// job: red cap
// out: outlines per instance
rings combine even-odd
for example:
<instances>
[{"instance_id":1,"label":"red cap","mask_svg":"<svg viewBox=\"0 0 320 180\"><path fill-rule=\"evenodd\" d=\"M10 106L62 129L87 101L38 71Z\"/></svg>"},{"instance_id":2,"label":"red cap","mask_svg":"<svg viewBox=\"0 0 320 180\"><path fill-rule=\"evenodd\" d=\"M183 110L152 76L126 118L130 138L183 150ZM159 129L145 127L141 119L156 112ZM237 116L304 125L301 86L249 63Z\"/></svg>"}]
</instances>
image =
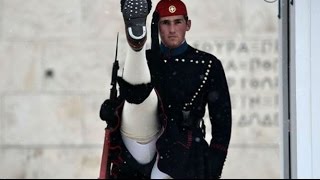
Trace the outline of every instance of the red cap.
<instances>
[{"instance_id":1,"label":"red cap","mask_svg":"<svg viewBox=\"0 0 320 180\"><path fill-rule=\"evenodd\" d=\"M187 10L185 4L180 0L160 0L156 7L156 11L158 12L160 17L170 16L181 15L187 15Z\"/></svg>"}]
</instances>

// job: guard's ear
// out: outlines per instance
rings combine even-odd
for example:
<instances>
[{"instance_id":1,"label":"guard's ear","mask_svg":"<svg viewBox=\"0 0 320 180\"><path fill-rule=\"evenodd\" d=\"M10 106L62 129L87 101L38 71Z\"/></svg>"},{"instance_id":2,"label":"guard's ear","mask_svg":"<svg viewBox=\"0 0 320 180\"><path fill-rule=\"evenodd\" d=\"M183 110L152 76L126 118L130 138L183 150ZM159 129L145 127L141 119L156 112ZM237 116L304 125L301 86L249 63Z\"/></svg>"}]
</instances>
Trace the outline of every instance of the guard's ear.
<instances>
[{"instance_id":1,"label":"guard's ear","mask_svg":"<svg viewBox=\"0 0 320 180\"><path fill-rule=\"evenodd\" d=\"M191 28L191 20L187 20L186 25L187 23L187 30L188 32Z\"/></svg>"}]
</instances>

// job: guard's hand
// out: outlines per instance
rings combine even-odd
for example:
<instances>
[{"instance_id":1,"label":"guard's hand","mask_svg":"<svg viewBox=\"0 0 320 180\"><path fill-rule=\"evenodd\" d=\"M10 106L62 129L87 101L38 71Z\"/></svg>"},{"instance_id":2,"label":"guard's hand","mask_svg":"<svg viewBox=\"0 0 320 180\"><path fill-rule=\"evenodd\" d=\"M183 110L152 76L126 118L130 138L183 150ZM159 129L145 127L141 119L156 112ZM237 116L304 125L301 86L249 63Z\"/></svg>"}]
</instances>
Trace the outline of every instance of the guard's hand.
<instances>
[{"instance_id":1,"label":"guard's hand","mask_svg":"<svg viewBox=\"0 0 320 180\"><path fill-rule=\"evenodd\" d=\"M106 121L106 122L109 126L110 122L113 126L117 120L116 113L116 109L119 104L118 101L112 101L114 100L106 99L101 106L100 111L100 116L101 120Z\"/></svg>"},{"instance_id":2,"label":"guard's hand","mask_svg":"<svg viewBox=\"0 0 320 180\"><path fill-rule=\"evenodd\" d=\"M221 177L222 172L224 165L224 164L226 157L224 153L220 152L218 151L220 150L214 150L216 149L209 148L208 154L206 167L207 171L207 178L210 179L220 179Z\"/></svg>"}]
</instances>

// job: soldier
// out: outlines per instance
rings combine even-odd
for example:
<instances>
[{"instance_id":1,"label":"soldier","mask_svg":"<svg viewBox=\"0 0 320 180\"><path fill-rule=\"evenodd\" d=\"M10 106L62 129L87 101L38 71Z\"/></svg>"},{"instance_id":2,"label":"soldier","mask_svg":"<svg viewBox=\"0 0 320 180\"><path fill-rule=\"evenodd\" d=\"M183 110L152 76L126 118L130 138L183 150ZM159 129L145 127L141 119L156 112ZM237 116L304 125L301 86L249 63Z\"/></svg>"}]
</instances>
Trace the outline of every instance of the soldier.
<instances>
[{"instance_id":1,"label":"soldier","mask_svg":"<svg viewBox=\"0 0 320 180\"><path fill-rule=\"evenodd\" d=\"M144 179L185 178L201 179L208 178L220 178L228 150L231 134L232 117L229 91L222 63L213 55L194 48L188 44L185 38L186 32L190 30L191 24L185 4L180 0L161 0L157 5L153 14L151 29L152 44L151 49L147 50L145 44L147 37L146 19L151 9L151 0L121 0L121 10L124 19L127 41L129 46L125 62L123 76L119 77L120 95L117 103L110 103L107 99L101 107L100 115L101 119L108 121L116 120L110 148L110 159L112 163L110 178L140 178ZM211 132L212 138L208 144L205 139L205 126L203 118L207 107L208 107L211 126ZM106 116L104 111L114 111L116 116ZM159 35L161 39L159 44Z\"/></svg>"}]
</instances>

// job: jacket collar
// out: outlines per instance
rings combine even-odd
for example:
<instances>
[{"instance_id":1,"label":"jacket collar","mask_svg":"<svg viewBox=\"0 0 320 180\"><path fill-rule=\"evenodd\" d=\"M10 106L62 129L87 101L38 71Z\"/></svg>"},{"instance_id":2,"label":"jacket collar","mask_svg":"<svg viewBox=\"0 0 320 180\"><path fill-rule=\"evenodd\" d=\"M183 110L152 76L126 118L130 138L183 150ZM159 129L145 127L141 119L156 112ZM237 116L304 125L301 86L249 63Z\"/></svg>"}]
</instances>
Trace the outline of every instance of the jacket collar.
<instances>
[{"instance_id":1,"label":"jacket collar","mask_svg":"<svg viewBox=\"0 0 320 180\"><path fill-rule=\"evenodd\" d=\"M162 42L160 46L161 52L163 55L164 53L164 56L168 57L177 56L183 53L187 50L188 46L187 42L185 41L178 47L173 49L168 49L170 48L166 47Z\"/></svg>"}]
</instances>

